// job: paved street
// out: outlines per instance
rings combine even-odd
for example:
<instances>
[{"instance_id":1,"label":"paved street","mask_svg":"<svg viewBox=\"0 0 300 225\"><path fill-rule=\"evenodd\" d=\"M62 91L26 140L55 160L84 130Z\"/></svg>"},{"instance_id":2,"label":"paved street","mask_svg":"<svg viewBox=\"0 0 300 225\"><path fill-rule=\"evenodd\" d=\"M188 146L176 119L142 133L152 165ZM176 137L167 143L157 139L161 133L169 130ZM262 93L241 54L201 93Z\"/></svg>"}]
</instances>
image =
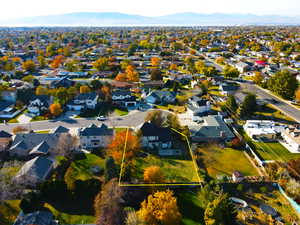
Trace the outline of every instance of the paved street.
<instances>
[{"instance_id":1,"label":"paved street","mask_svg":"<svg viewBox=\"0 0 300 225\"><path fill-rule=\"evenodd\" d=\"M30 130L47 130L55 128L58 126L64 126L70 128L84 127L88 126L93 123L98 125L104 123L110 127L128 127L126 126L132 127L136 126L144 122L144 119L148 112L149 111L136 111L138 112L124 116L113 117L109 117L106 121L98 121L94 119L84 118L72 119L74 118L68 118L61 120L40 121L28 123L20 124L22 123L12 124L6 124L8 125L1 124L0 126L0 130L3 130L8 132L12 132L13 128L17 126L21 126L25 127Z\"/></svg>"},{"instance_id":2,"label":"paved street","mask_svg":"<svg viewBox=\"0 0 300 225\"><path fill-rule=\"evenodd\" d=\"M251 92L257 95L260 99L273 105L283 112L283 113L299 122L300 124L300 109L298 109L285 102L281 99L256 86L256 85L249 83L240 83L241 87L240 91L235 94L236 97L241 101L245 95L241 93L243 92L241 91L247 92Z\"/></svg>"}]
</instances>

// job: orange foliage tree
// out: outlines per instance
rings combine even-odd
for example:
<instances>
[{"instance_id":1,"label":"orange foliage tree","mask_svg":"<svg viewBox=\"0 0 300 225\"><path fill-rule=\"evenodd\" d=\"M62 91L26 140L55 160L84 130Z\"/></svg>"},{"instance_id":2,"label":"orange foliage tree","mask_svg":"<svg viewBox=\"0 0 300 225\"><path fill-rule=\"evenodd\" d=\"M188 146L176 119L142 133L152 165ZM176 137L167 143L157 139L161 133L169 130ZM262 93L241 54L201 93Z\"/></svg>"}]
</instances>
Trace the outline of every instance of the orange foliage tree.
<instances>
[{"instance_id":1,"label":"orange foliage tree","mask_svg":"<svg viewBox=\"0 0 300 225\"><path fill-rule=\"evenodd\" d=\"M126 144L126 150L125 159L127 162L132 160L134 158L140 147L140 143L139 138L130 131L120 131L121 132L117 132L108 148L108 154L113 157L116 162L116 163L120 164L122 159L125 146L125 142ZM126 141L126 137L127 135L127 139Z\"/></svg>"},{"instance_id":2,"label":"orange foliage tree","mask_svg":"<svg viewBox=\"0 0 300 225\"><path fill-rule=\"evenodd\" d=\"M64 56L63 55L59 55L55 57L51 64L52 69L53 68L57 68L61 65L64 60Z\"/></svg>"},{"instance_id":3,"label":"orange foliage tree","mask_svg":"<svg viewBox=\"0 0 300 225\"><path fill-rule=\"evenodd\" d=\"M300 87L295 93L295 98L296 102L300 102Z\"/></svg>"},{"instance_id":4,"label":"orange foliage tree","mask_svg":"<svg viewBox=\"0 0 300 225\"><path fill-rule=\"evenodd\" d=\"M125 72L126 72L126 76L128 81L134 82L138 82L139 81L139 77L137 72L134 67L135 66L130 65L128 65Z\"/></svg>"},{"instance_id":5,"label":"orange foliage tree","mask_svg":"<svg viewBox=\"0 0 300 225\"><path fill-rule=\"evenodd\" d=\"M159 65L160 61L161 60L157 57L152 57L151 60L151 64L153 67L157 67Z\"/></svg>"},{"instance_id":6,"label":"orange foliage tree","mask_svg":"<svg viewBox=\"0 0 300 225\"><path fill-rule=\"evenodd\" d=\"M147 183L163 183L165 179L164 180L164 176L159 166L149 166L151 167L147 167L144 171L144 181Z\"/></svg>"},{"instance_id":7,"label":"orange foliage tree","mask_svg":"<svg viewBox=\"0 0 300 225\"><path fill-rule=\"evenodd\" d=\"M138 217L139 217L148 224L154 225L157 224L172 225L176 225L181 224L181 219L182 217L179 211L179 209L177 205L177 201L176 197L173 196L173 192L169 190L165 191L157 192L153 195L149 195L147 199L143 201L141 205L141 209L137 212Z\"/></svg>"},{"instance_id":8,"label":"orange foliage tree","mask_svg":"<svg viewBox=\"0 0 300 225\"><path fill-rule=\"evenodd\" d=\"M55 116L57 116L61 114L62 112L62 108L60 104L58 103L53 103L55 104L51 104L49 108L51 114Z\"/></svg>"}]
</instances>

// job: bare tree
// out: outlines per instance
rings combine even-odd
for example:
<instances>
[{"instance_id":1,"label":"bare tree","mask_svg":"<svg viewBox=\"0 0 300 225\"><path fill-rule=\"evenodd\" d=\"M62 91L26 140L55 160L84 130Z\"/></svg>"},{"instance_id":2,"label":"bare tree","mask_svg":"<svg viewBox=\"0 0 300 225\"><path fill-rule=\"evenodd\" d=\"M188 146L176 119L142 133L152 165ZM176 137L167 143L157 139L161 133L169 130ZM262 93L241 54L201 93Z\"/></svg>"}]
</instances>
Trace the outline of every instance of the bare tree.
<instances>
[{"instance_id":1,"label":"bare tree","mask_svg":"<svg viewBox=\"0 0 300 225\"><path fill-rule=\"evenodd\" d=\"M60 135L57 145L53 152L54 154L55 155L60 156L64 156L66 159L71 160L74 154L78 149L79 145L79 141L78 137L72 135L67 133L65 133Z\"/></svg>"}]
</instances>

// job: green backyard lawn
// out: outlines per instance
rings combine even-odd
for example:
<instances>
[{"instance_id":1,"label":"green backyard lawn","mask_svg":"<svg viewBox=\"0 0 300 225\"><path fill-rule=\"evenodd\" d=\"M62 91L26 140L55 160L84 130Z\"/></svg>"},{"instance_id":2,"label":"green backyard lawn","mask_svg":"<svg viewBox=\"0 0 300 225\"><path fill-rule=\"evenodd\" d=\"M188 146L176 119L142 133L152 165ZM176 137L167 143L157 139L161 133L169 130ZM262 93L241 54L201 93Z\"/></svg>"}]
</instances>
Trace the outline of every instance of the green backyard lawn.
<instances>
[{"instance_id":1,"label":"green backyard lawn","mask_svg":"<svg viewBox=\"0 0 300 225\"><path fill-rule=\"evenodd\" d=\"M255 147L257 153L265 160L276 160L286 162L292 159L299 158L300 156L300 152L299 154L295 153L291 153L283 146L278 142L256 142L252 141L252 143Z\"/></svg>"},{"instance_id":2,"label":"green backyard lawn","mask_svg":"<svg viewBox=\"0 0 300 225\"><path fill-rule=\"evenodd\" d=\"M197 172L194 167L192 160L186 160L172 159L159 157L152 155L150 155L144 158L137 158L135 161L135 169L132 175L133 178L137 178L143 184L143 177L144 169L151 166L158 166L160 167L165 178L165 183L182 183L199 182L197 175Z\"/></svg>"},{"instance_id":3,"label":"green backyard lawn","mask_svg":"<svg viewBox=\"0 0 300 225\"><path fill-rule=\"evenodd\" d=\"M203 145L197 149L196 157L200 168L204 168L210 176L215 177L219 175L226 175L230 176L233 172L237 170L241 172L247 176L253 176L258 175L256 170L241 150L237 150L230 148L221 148L216 145Z\"/></svg>"},{"instance_id":4,"label":"green backyard lawn","mask_svg":"<svg viewBox=\"0 0 300 225\"><path fill-rule=\"evenodd\" d=\"M105 159L102 158L94 154L85 154L85 158L84 159L76 160L72 162L70 167L68 168L72 170L71 177L75 179L73 180L86 180L94 178L93 177L93 173L92 175L91 168L94 166L99 166L100 168L104 168Z\"/></svg>"}]
</instances>

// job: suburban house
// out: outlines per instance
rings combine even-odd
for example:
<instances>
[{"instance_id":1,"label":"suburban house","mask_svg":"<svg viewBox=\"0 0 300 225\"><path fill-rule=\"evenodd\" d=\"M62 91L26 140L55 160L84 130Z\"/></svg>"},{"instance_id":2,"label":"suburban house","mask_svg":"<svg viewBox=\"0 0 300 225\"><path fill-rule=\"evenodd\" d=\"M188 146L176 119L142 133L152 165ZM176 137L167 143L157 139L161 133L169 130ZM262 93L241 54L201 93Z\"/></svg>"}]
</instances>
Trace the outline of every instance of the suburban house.
<instances>
[{"instance_id":1,"label":"suburban house","mask_svg":"<svg viewBox=\"0 0 300 225\"><path fill-rule=\"evenodd\" d=\"M21 182L25 181L29 181L33 183L33 184L41 182L45 180L46 180L53 168L54 162L51 160L45 157L38 156L26 162L21 168L15 177L17 181Z\"/></svg>"},{"instance_id":2,"label":"suburban house","mask_svg":"<svg viewBox=\"0 0 300 225\"><path fill-rule=\"evenodd\" d=\"M176 94L175 92L165 91L151 91L145 98L146 102L150 104L172 104L176 102Z\"/></svg>"},{"instance_id":3,"label":"suburban house","mask_svg":"<svg viewBox=\"0 0 300 225\"><path fill-rule=\"evenodd\" d=\"M83 78L88 76L88 72L73 72L63 71L59 71L57 74L58 77L76 78Z\"/></svg>"},{"instance_id":4,"label":"suburban house","mask_svg":"<svg viewBox=\"0 0 300 225\"><path fill-rule=\"evenodd\" d=\"M15 108L15 103L13 102L4 101L0 101L0 119L11 119L18 115L18 114L22 111Z\"/></svg>"},{"instance_id":5,"label":"suburban house","mask_svg":"<svg viewBox=\"0 0 300 225\"><path fill-rule=\"evenodd\" d=\"M220 83L219 88L221 94L226 96L234 94L234 93L237 89L237 87L233 85L225 84L221 84Z\"/></svg>"},{"instance_id":6,"label":"suburban house","mask_svg":"<svg viewBox=\"0 0 300 225\"><path fill-rule=\"evenodd\" d=\"M236 69L241 73L243 73L249 71L250 67L247 63L243 62L239 62L235 64Z\"/></svg>"},{"instance_id":7,"label":"suburban house","mask_svg":"<svg viewBox=\"0 0 300 225\"><path fill-rule=\"evenodd\" d=\"M242 182L245 178L243 174L239 171L234 171L232 174L232 180L235 182Z\"/></svg>"},{"instance_id":8,"label":"suburban house","mask_svg":"<svg viewBox=\"0 0 300 225\"><path fill-rule=\"evenodd\" d=\"M51 98L49 96L45 95L38 95L40 96L35 96L31 99L27 108L29 113L37 116L42 114L48 110L50 105L51 105Z\"/></svg>"},{"instance_id":9,"label":"suburban house","mask_svg":"<svg viewBox=\"0 0 300 225\"><path fill-rule=\"evenodd\" d=\"M4 101L12 102L16 102L16 92L14 91L2 91L1 95L1 99Z\"/></svg>"},{"instance_id":10,"label":"suburban house","mask_svg":"<svg viewBox=\"0 0 300 225\"><path fill-rule=\"evenodd\" d=\"M15 156L23 158L28 156L43 155L47 155L56 147L59 140L60 134L56 134L36 133L18 133L13 139L13 141L11 146L9 150L9 154L12 156Z\"/></svg>"},{"instance_id":11,"label":"suburban house","mask_svg":"<svg viewBox=\"0 0 300 225\"><path fill-rule=\"evenodd\" d=\"M135 107L137 105L136 98L136 97L132 95L130 91L120 90L116 91L113 91L112 94L112 99L113 103L114 103L121 106L126 107Z\"/></svg>"},{"instance_id":12,"label":"suburban house","mask_svg":"<svg viewBox=\"0 0 300 225\"><path fill-rule=\"evenodd\" d=\"M70 131L71 130L67 128L62 126L59 126L52 130L52 133L57 134L65 133L69 133Z\"/></svg>"},{"instance_id":13,"label":"suburban house","mask_svg":"<svg viewBox=\"0 0 300 225\"><path fill-rule=\"evenodd\" d=\"M80 139L80 144L81 148L91 150L97 148L103 147L107 147L113 137L114 133L114 129L109 128L104 124L100 125L99 127L94 124L89 125L91 126L85 128L81 128L78 130L78 134Z\"/></svg>"},{"instance_id":14,"label":"suburban house","mask_svg":"<svg viewBox=\"0 0 300 225\"><path fill-rule=\"evenodd\" d=\"M211 109L210 101L203 99L197 96L192 96L188 101L187 107L187 111L190 112L192 118L195 120L199 117L202 116L207 115L207 114Z\"/></svg>"},{"instance_id":15,"label":"suburban house","mask_svg":"<svg viewBox=\"0 0 300 225\"><path fill-rule=\"evenodd\" d=\"M278 134L285 129L284 128L283 126L276 125L274 121L264 120L247 120L244 126L243 127L248 136L257 141L264 139L265 140L272 140L276 139L277 135Z\"/></svg>"},{"instance_id":16,"label":"suburban house","mask_svg":"<svg viewBox=\"0 0 300 225\"><path fill-rule=\"evenodd\" d=\"M162 153L163 155L163 150L169 150L172 148L172 137L171 130L168 128L163 128L159 127L153 123L149 122L146 122L137 128L141 131L141 143L142 147L152 149L157 149L158 151L162 150L159 154Z\"/></svg>"},{"instance_id":17,"label":"suburban house","mask_svg":"<svg viewBox=\"0 0 300 225\"><path fill-rule=\"evenodd\" d=\"M63 77L62 79L54 81L51 82L50 87L53 88L59 88L61 87L68 88L75 85L75 82L66 77Z\"/></svg>"},{"instance_id":18,"label":"suburban house","mask_svg":"<svg viewBox=\"0 0 300 225\"><path fill-rule=\"evenodd\" d=\"M82 93L75 97L75 99L68 103L67 106L69 110L80 111L86 108L91 109L95 109L96 106L98 101L98 95L94 92L90 92L92 93Z\"/></svg>"},{"instance_id":19,"label":"suburban house","mask_svg":"<svg viewBox=\"0 0 300 225\"><path fill-rule=\"evenodd\" d=\"M2 151L6 149L9 144L12 140L12 136L11 134L6 132L2 130L1 132L0 130L0 151Z\"/></svg>"},{"instance_id":20,"label":"suburban house","mask_svg":"<svg viewBox=\"0 0 300 225\"><path fill-rule=\"evenodd\" d=\"M31 224L50 225L58 225L58 221L57 221L52 213L48 211L37 211L25 214L23 211L21 211L18 216L13 225L26 225Z\"/></svg>"},{"instance_id":21,"label":"suburban house","mask_svg":"<svg viewBox=\"0 0 300 225\"><path fill-rule=\"evenodd\" d=\"M228 141L232 140L235 136L223 120L221 116L217 115L207 115L209 116L201 117L201 119L200 124L195 126L190 126L191 136L192 141L194 142L198 142L219 141Z\"/></svg>"},{"instance_id":22,"label":"suburban house","mask_svg":"<svg viewBox=\"0 0 300 225\"><path fill-rule=\"evenodd\" d=\"M299 153L300 151L300 127L294 126L290 126L282 131L281 135L284 141L283 145L290 151L294 153Z\"/></svg>"}]
</instances>

